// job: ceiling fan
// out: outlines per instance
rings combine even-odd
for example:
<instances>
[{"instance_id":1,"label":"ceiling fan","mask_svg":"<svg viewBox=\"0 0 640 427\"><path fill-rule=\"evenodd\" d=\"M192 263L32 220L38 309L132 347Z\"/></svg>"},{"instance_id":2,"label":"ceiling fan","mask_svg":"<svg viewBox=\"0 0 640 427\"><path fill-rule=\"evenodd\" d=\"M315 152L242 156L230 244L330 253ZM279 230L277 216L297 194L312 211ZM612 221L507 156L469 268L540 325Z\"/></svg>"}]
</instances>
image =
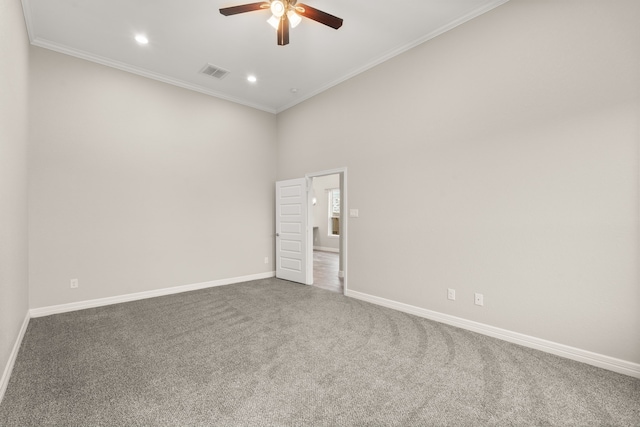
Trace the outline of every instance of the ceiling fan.
<instances>
[{"instance_id":1,"label":"ceiling fan","mask_svg":"<svg viewBox=\"0 0 640 427\"><path fill-rule=\"evenodd\" d=\"M248 12L266 9L270 10L272 14L271 18L267 22L277 29L277 44L283 46L289 44L289 28L294 28L300 23L301 17L305 17L328 26L337 30L343 23L343 19L337 17L322 11L301 3L297 3L297 0L266 0L262 2L252 3L229 7L219 9L221 14L227 16Z\"/></svg>"}]
</instances>

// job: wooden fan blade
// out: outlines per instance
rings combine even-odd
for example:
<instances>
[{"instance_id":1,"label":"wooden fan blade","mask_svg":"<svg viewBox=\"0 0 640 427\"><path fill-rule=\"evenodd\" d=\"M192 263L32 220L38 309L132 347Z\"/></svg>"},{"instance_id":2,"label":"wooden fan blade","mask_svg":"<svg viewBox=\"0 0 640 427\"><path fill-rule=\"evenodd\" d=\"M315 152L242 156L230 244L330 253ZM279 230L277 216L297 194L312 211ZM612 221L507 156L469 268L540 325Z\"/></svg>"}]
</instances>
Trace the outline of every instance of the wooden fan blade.
<instances>
[{"instance_id":1,"label":"wooden fan blade","mask_svg":"<svg viewBox=\"0 0 640 427\"><path fill-rule=\"evenodd\" d=\"M290 30L289 20L287 14L284 14L280 20L280 22L277 33L277 44L283 46L289 44L289 28Z\"/></svg>"},{"instance_id":2,"label":"wooden fan blade","mask_svg":"<svg viewBox=\"0 0 640 427\"><path fill-rule=\"evenodd\" d=\"M220 8L219 10L222 15L228 16L237 14L242 13L254 11L268 8L270 4L263 2L252 3L224 8Z\"/></svg>"},{"instance_id":3,"label":"wooden fan blade","mask_svg":"<svg viewBox=\"0 0 640 427\"><path fill-rule=\"evenodd\" d=\"M343 19L339 18L335 16L314 8L309 6L305 4L298 3L296 6L296 12L300 15L308 18L333 28L337 29L341 27L343 23Z\"/></svg>"}]
</instances>

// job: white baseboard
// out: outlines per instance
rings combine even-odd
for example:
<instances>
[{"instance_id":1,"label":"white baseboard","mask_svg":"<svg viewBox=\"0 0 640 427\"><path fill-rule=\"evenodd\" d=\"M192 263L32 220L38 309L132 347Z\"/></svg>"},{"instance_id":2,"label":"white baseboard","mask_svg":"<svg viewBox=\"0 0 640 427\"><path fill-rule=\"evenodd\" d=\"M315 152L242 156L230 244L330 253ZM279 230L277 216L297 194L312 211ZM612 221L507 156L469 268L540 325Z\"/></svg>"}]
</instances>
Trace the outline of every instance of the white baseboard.
<instances>
[{"instance_id":1,"label":"white baseboard","mask_svg":"<svg viewBox=\"0 0 640 427\"><path fill-rule=\"evenodd\" d=\"M13 368L21 345L24 336L30 319L29 312L27 312L24 320L17 337L2 375L0 379L0 403L2 402L4 395L6 391Z\"/></svg>"},{"instance_id":2,"label":"white baseboard","mask_svg":"<svg viewBox=\"0 0 640 427\"><path fill-rule=\"evenodd\" d=\"M275 276L275 271L268 272L231 278L173 287L121 295L110 297L77 302L31 309L28 314L33 318L97 307L162 296L202 289L255 280L270 278Z\"/></svg>"},{"instance_id":3,"label":"white baseboard","mask_svg":"<svg viewBox=\"0 0 640 427\"><path fill-rule=\"evenodd\" d=\"M339 249L327 247L315 246L312 248L315 250L328 252L339 253Z\"/></svg>"},{"instance_id":4,"label":"white baseboard","mask_svg":"<svg viewBox=\"0 0 640 427\"><path fill-rule=\"evenodd\" d=\"M347 289L344 295L425 318L489 336L570 359L640 379L640 364L627 361L565 345L503 329L426 309Z\"/></svg>"}]
</instances>

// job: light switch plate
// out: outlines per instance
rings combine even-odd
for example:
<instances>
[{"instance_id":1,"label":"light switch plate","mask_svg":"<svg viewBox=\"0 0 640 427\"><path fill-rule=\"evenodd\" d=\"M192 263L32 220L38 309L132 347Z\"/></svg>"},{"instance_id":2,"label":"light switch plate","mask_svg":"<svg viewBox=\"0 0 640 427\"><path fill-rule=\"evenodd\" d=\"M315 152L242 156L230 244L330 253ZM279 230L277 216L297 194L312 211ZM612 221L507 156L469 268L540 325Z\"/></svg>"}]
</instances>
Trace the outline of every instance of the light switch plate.
<instances>
[{"instance_id":1,"label":"light switch plate","mask_svg":"<svg viewBox=\"0 0 640 427\"><path fill-rule=\"evenodd\" d=\"M350 217L355 218L359 217L359 213L358 209L350 209Z\"/></svg>"}]
</instances>

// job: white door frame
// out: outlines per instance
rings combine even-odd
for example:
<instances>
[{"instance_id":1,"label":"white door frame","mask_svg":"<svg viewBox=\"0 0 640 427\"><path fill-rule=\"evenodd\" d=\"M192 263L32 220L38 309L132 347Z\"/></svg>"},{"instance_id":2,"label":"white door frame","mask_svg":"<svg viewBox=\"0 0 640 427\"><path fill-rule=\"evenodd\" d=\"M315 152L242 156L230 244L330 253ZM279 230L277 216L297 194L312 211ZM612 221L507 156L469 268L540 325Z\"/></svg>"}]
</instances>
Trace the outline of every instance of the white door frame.
<instances>
[{"instance_id":1,"label":"white door frame","mask_svg":"<svg viewBox=\"0 0 640 427\"><path fill-rule=\"evenodd\" d=\"M333 169L310 173L305 174L305 178L310 179L311 178L337 174L340 175L341 188L340 199L341 197L340 216L340 244L339 255L342 260L342 270L344 275L343 280L343 294L347 294L348 281L347 252L348 217L347 178L347 167ZM307 243L309 253L313 254L313 239L309 239ZM308 210L308 223L311 223L311 209ZM309 204L311 201L311 191L308 192ZM311 269L313 269L313 262L311 262Z\"/></svg>"}]
</instances>

